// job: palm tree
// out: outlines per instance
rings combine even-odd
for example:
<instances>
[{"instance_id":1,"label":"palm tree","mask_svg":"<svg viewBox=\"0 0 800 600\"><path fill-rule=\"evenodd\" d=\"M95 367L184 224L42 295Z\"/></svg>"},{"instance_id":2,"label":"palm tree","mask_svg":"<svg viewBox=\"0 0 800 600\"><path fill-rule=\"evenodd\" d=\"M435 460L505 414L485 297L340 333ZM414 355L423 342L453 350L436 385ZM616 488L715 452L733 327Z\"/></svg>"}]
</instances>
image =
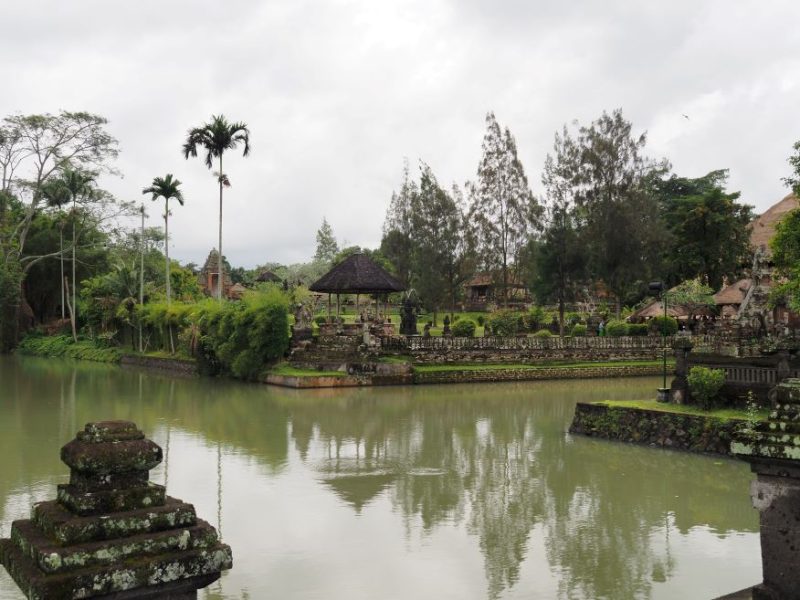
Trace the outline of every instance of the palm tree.
<instances>
[{"instance_id":1,"label":"palm tree","mask_svg":"<svg viewBox=\"0 0 800 600\"><path fill-rule=\"evenodd\" d=\"M219 172L215 173L219 186L219 236L218 285L217 292L220 302L222 301L224 276L222 237L223 212L222 214L223 187L230 187L230 182L222 167L222 159L224 151L235 149L241 142L243 146L243 156L248 156L250 151L249 140L249 131L245 122L229 123L223 115L216 116L212 115L210 123L206 123L201 127L191 129L183 146L183 152L186 159L197 156L198 146L206 152L205 163L208 168L212 169L214 157L219 159Z\"/></svg>"},{"instance_id":2,"label":"palm tree","mask_svg":"<svg viewBox=\"0 0 800 600\"><path fill-rule=\"evenodd\" d=\"M77 315L76 292L77 288L76 273L76 248L77 244L76 223L76 205L79 198L86 199L91 198L94 194L94 190L92 186L95 180L94 174L67 166L65 166L62 171L61 179L70 196L72 203L72 305L71 310L73 338L77 341L76 325L77 321Z\"/></svg>"},{"instance_id":3,"label":"palm tree","mask_svg":"<svg viewBox=\"0 0 800 600\"><path fill-rule=\"evenodd\" d=\"M95 180L95 174L74 168L67 164L62 167L60 176L45 183L40 191L51 206L61 206L71 202L72 206L71 216L72 220L72 299L71 306L69 306L73 338L77 342L76 323L77 319L76 294L76 264L77 230L76 225L77 203L79 199L83 200L92 198L94 194L93 184ZM62 279L61 283L62 289L66 284L63 275L63 229L62 232Z\"/></svg>"},{"instance_id":4,"label":"palm tree","mask_svg":"<svg viewBox=\"0 0 800 600\"><path fill-rule=\"evenodd\" d=\"M154 178L151 186L142 190L142 194L151 194L153 202L159 198L164 198L165 202L165 212L164 216L165 224L165 244L166 266L166 290L167 306L171 301L170 263L169 254L169 234L168 230L169 204L169 199L176 199L182 206L184 203L182 192L179 188L182 183L178 180L173 178L173 174L167 174L164 178L158 177Z\"/></svg>"}]
</instances>

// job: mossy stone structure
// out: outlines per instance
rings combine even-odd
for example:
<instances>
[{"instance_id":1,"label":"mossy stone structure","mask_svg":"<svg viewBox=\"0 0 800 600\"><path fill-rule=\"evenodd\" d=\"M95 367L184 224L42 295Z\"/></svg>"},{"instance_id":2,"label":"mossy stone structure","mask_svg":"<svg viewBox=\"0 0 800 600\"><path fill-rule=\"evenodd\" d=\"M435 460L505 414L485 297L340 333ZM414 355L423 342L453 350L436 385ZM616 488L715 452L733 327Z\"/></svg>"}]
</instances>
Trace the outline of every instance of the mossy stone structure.
<instances>
[{"instance_id":1,"label":"mossy stone structure","mask_svg":"<svg viewBox=\"0 0 800 600\"><path fill-rule=\"evenodd\" d=\"M751 589L752 598L759 600L783 600L800 599L800 379L788 379L774 387L777 405L767 421L735 434L731 447L732 453L749 463L757 478L752 484L751 493L753 504L760 514L760 533L763 575L763 582Z\"/></svg>"},{"instance_id":2,"label":"mossy stone structure","mask_svg":"<svg viewBox=\"0 0 800 600\"><path fill-rule=\"evenodd\" d=\"M10 539L0 539L0 561L26 596L32 600L58 600L99 597L117 600L152 598L195 599L198 590L218 579L222 570L232 568L231 547L221 543L214 528L198 518L192 505L166 495L164 487L149 482L149 471L162 461L162 449L146 438L133 422L108 421L89 424L61 449L61 459L70 469L70 483L58 485L57 500L38 503L33 507L31 519L13 521Z\"/></svg>"}]
</instances>

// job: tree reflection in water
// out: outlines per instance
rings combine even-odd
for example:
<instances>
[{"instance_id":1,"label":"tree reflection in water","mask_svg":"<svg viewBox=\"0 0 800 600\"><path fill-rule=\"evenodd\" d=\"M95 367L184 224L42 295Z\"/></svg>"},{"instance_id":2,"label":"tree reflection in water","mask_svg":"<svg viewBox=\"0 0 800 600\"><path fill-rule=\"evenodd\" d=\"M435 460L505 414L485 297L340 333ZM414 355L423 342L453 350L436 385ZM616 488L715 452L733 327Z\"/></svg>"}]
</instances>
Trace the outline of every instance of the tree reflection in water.
<instances>
[{"instance_id":1,"label":"tree reflection in water","mask_svg":"<svg viewBox=\"0 0 800 600\"><path fill-rule=\"evenodd\" d=\"M649 596L653 583L670 579L676 568L670 536L684 535L697 526L719 534L757 531L757 519L747 497L749 473L735 462L573 437L565 433L576 400L638 396L651 386L636 380L342 390L294 391L220 381L158 377L101 366L0 357L0 449L6 457L26 448L19 460L0 463L0 490L6 534L11 508L33 500L21 497L33 482L54 482L63 471L55 450L73 436L76 426L99 416L134 420L155 439L176 445L178 429L200 436L217 452L217 477L226 469L223 447L255 460L268 478L289 470L292 458L310 470L321 488L361 515L381 498L387 498L405 523L406 532L432 536L437 528L459 526L475 537L483 557L489 598L496 598L520 583L528 552L538 552L558 577L559 597L623 598ZM217 480L220 526L223 519L222 480ZM175 453L170 469L180 468Z\"/></svg>"}]
</instances>

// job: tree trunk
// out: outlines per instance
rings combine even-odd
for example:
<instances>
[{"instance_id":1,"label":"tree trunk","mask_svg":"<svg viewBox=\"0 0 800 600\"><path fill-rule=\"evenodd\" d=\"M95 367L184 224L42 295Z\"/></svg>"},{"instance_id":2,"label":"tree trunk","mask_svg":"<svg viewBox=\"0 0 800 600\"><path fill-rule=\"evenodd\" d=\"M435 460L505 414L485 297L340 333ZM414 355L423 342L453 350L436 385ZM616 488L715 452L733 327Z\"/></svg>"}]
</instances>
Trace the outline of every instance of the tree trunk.
<instances>
[{"instance_id":1,"label":"tree trunk","mask_svg":"<svg viewBox=\"0 0 800 600\"><path fill-rule=\"evenodd\" d=\"M73 198L73 204L72 243L73 244L72 251L72 302L70 308L69 307L71 317L73 334L76 342L77 340L76 333L76 314L77 310L76 301L76 230L75 222L76 218L76 205L75 198Z\"/></svg>"},{"instance_id":2,"label":"tree trunk","mask_svg":"<svg viewBox=\"0 0 800 600\"><path fill-rule=\"evenodd\" d=\"M77 339L76 324L75 315L73 307L69 300L69 283L67 277L64 280L64 286L66 290L66 296L67 306L70 314L70 318L73 341L77 343ZM73 293L74 291L74 284L73 286Z\"/></svg>"},{"instance_id":3,"label":"tree trunk","mask_svg":"<svg viewBox=\"0 0 800 600\"><path fill-rule=\"evenodd\" d=\"M218 299L221 303L223 296L224 278L223 253L222 246L223 207L223 182L222 159L222 153L220 153L219 162L219 238L218 242L219 246L218 275Z\"/></svg>"},{"instance_id":4,"label":"tree trunk","mask_svg":"<svg viewBox=\"0 0 800 600\"><path fill-rule=\"evenodd\" d=\"M559 297L559 334L562 339L564 336L564 315L565 309L563 295Z\"/></svg>"},{"instance_id":5,"label":"tree trunk","mask_svg":"<svg viewBox=\"0 0 800 600\"><path fill-rule=\"evenodd\" d=\"M140 306L143 306L144 276L144 254L145 250L144 229L144 217L145 213L144 208L144 204L141 205L141 215L140 262L140 278L139 301ZM139 352L143 353L143 336L141 316L138 321L139 345Z\"/></svg>"},{"instance_id":6,"label":"tree trunk","mask_svg":"<svg viewBox=\"0 0 800 600\"><path fill-rule=\"evenodd\" d=\"M63 283L65 277L64 270L63 240L63 220L60 229L60 272L61 280ZM65 290L63 285L61 285L61 317L62 323L66 317L65 294Z\"/></svg>"},{"instance_id":7,"label":"tree trunk","mask_svg":"<svg viewBox=\"0 0 800 600\"><path fill-rule=\"evenodd\" d=\"M165 246L166 268L166 293L167 305L169 306L171 302L171 292L170 271L169 248L169 240L168 221L169 215L168 202L168 198L165 198Z\"/></svg>"}]
</instances>

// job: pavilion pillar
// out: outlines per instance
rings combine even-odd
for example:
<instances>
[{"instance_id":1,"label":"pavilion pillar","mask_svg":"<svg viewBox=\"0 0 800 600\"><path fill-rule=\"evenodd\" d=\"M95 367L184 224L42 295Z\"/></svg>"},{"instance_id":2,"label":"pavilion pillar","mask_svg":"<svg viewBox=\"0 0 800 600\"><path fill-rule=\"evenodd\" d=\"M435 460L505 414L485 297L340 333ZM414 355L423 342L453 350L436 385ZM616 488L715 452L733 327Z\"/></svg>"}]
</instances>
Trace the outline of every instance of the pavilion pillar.
<instances>
[{"instance_id":1,"label":"pavilion pillar","mask_svg":"<svg viewBox=\"0 0 800 600\"><path fill-rule=\"evenodd\" d=\"M331 320L331 313L332 309L331 304L331 293L328 293L328 322L332 321Z\"/></svg>"}]
</instances>

